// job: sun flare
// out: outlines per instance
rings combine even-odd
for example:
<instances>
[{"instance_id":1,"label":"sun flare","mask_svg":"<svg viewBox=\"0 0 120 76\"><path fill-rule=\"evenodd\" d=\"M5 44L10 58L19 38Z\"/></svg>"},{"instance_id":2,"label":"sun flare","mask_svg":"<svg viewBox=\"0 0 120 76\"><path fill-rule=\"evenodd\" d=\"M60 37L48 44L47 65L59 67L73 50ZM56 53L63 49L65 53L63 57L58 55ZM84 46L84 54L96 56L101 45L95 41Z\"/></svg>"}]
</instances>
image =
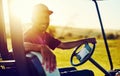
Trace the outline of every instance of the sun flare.
<instances>
[{"instance_id":1,"label":"sun flare","mask_svg":"<svg viewBox=\"0 0 120 76\"><path fill-rule=\"evenodd\" d=\"M11 0L11 7L10 5L12 12L12 14L14 14L19 17L20 17L22 22L25 23L30 22L31 19L32 9L35 4L39 2L40 1L34 0L36 1L30 0ZM4 10L5 13L9 13L8 12L8 8L6 7L8 7L7 2L7 0L3 0ZM5 17L6 21L8 19L8 15L6 14Z\"/></svg>"}]
</instances>

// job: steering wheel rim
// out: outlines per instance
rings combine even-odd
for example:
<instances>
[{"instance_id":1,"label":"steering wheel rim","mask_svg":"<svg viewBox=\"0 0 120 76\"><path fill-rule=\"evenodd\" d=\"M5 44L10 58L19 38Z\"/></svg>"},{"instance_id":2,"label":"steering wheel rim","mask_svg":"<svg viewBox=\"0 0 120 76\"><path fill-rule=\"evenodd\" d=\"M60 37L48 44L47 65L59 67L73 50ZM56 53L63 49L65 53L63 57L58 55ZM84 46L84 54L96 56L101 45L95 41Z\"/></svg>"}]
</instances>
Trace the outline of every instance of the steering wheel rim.
<instances>
[{"instance_id":1,"label":"steering wheel rim","mask_svg":"<svg viewBox=\"0 0 120 76\"><path fill-rule=\"evenodd\" d=\"M81 44L76 47L71 56L70 61L72 66L77 66L81 65L87 61L88 59L89 61L89 57L90 59L94 51L96 45L94 44L96 43L92 43L93 47L91 51L88 55L84 57L82 61L78 60L81 62L77 64L74 64L73 61L73 57L77 55L78 53L75 52L79 49L77 48L79 48L83 45L90 44L88 43L84 43L86 44Z\"/></svg>"}]
</instances>

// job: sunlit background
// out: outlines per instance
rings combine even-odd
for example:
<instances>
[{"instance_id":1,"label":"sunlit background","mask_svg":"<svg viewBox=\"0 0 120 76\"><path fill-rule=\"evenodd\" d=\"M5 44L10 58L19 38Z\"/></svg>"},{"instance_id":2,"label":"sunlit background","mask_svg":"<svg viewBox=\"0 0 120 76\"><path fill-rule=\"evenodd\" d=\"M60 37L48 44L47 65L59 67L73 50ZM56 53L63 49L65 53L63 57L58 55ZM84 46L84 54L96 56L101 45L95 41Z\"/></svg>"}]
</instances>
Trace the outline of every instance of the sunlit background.
<instances>
[{"instance_id":1,"label":"sunlit background","mask_svg":"<svg viewBox=\"0 0 120 76\"><path fill-rule=\"evenodd\" d=\"M32 9L35 4L42 3L46 4L49 8L51 10L54 12L50 17L51 19L49 24L55 26L55 31L53 28L53 34L54 32L56 37L62 40L62 39L65 41L73 39L73 40L82 38L86 38L91 36L96 38L97 40L97 44L93 57L96 60L104 67L107 69L109 69L108 59L107 56L106 51L100 29L100 26L98 18L97 13L94 2L92 0L3 0L4 8L4 14L6 29L7 27L6 31L9 31L9 21L8 8L7 1L11 1L12 2L12 6L11 4L13 14L21 18L23 28L28 28L32 25L31 18ZM108 40L108 42L110 50L115 68L119 68L120 66L120 55L118 55L119 50L120 38L120 14L120 8L119 10L120 4L120 0L106 0L102 1L98 1L99 6L102 18L103 24L106 30L107 29L108 29L113 33L107 34L107 39L111 39L112 40ZM71 53L72 53L73 49L68 50L64 50L64 53L62 49L57 49L53 52L56 54L58 64L58 67L66 67L71 66L69 61ZM89 62L84 65L76 68L81 69L90 69L92 68L95 73L95 76L104 76L102 72L101 72L94 66ZM11 46L10 37L7 38L8 42L8 47L9 49L13 48ZM58 27L59 29L61 26L65 27L61 29L59 31ZM91 30L86 30L84 29L88 28ZM65 28L67 27L73 27L71 28ZM111 31L111 30L115 30L116 31ZM86 66L86 65L90 65L91 66ZM60 35L58 36L56 36L56 35Z\"/></svg>"},{"instance_id":2,"label":"sunlit background","mask_svg":"<svg viewBox=\"0 0 120 76\"><path fill-rule=\"evenodd\" d=\"M99 28L99 24L96 10L95 6L92 0L11 0L13 4L12 5L14 14L20 16L23 23L31 23L31 16L32 8L35 4L39 3L43 3L47 5L51 11L52 10L54 12L51 16L51 25L67 26L83 28ZM104 27L107 29L113 29L120 30L120 12L120 8L119 10L120 4L119 6L120 0L106 0L104 1L100 1L98 2L101 13L101 14L103 21ZM7 0L3 0L4 4L5 18L6 24L8 23L7 6Z\"/></svg>"}]
</instances>

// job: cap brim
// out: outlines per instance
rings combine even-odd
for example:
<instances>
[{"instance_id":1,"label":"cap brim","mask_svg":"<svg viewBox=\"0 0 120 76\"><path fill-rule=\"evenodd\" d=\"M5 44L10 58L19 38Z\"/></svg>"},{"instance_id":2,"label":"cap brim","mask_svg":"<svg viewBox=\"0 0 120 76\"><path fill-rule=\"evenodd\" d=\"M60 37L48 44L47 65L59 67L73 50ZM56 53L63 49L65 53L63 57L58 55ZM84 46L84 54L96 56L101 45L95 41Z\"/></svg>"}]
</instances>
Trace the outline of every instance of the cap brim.
<instances>
[{"instance_id":1,"label":"cap brim","mask_svg":"<svg viewBox=\"0 0 120 76\"><path fill-rule=\"evenodd\" d=\"M49 10L49 14L50 16L53 12L54 11Z\"/></svg>"}]
</instances>

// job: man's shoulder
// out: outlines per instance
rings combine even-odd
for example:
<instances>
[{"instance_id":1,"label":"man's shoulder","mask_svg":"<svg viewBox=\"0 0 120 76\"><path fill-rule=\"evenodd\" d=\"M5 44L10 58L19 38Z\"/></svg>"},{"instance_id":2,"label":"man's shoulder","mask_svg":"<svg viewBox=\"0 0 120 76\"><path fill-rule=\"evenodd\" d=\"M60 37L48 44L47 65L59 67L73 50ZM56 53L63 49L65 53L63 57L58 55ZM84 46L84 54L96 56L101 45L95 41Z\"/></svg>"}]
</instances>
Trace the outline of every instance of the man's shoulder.
<instances>
[{"instance_id":1,"label":"man's shoulder","mask_svg":"<svg viewBox=\"0 0 120 76\"><path fill-rule=\"evenodd\" d=\"M33 38L34 36L33 30L31 29L27 30L24 34L24 40L28 40Z\"/></svg>"},{"instance_id":2,"label":"man's shoulder","mask_svg":"<svg viewBox=\"0 0 120 76\"><path fill-rule=\"evenodd\" d=\"M33 34L33 30L31 28L27 30L24 34L25 35L32 35Z\"/></svg>"}]
</instances>

